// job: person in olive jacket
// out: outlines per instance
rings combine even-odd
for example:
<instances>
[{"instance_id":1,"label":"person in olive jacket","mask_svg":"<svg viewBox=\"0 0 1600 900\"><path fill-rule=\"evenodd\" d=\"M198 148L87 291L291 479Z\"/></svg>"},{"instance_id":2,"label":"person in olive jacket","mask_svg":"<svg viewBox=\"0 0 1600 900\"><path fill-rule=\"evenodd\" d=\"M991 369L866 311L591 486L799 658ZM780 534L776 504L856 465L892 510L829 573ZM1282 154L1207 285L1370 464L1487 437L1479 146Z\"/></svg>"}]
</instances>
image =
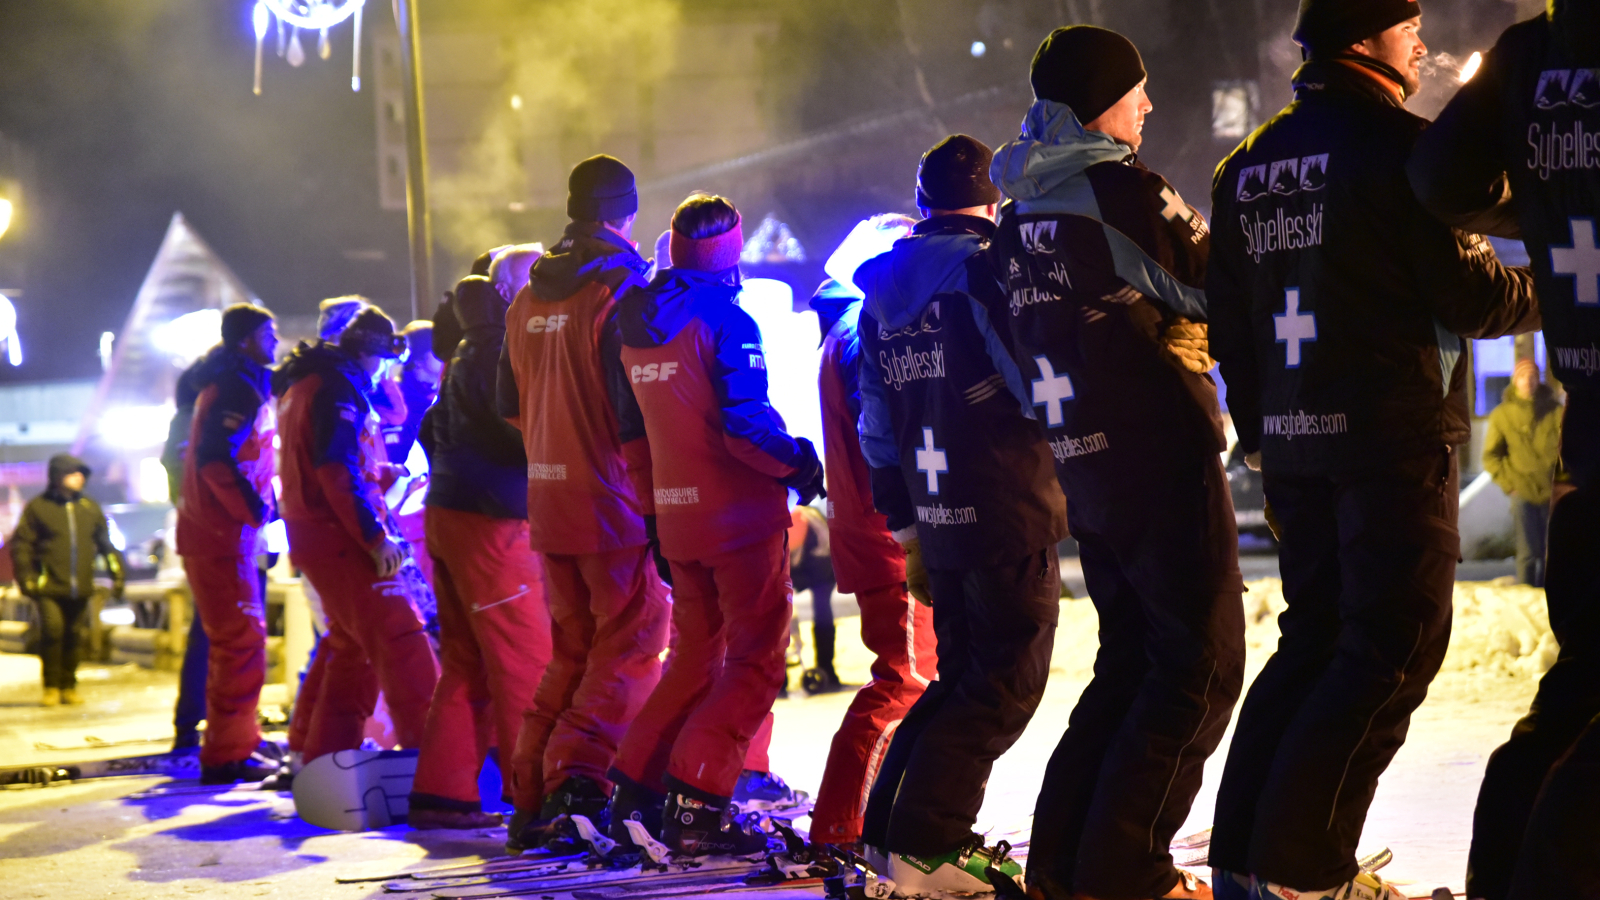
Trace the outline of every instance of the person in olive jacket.
<instances>
[{"instance_id":1,"label":"person in olive jacket","mask_svg":"<svg viewBox=\"0 0 1600 900\"><path fill-rule=\"evenodd\" d=\"M104 556L113 581L113 596L120 597L124 586L125 561L122 553L111 544L106 516L98 503L81 492L92 471L83 461L69 454L57 454L48 461L48 488L26 505L10 545L16 578L23 594L39 603L41 618L41 650L44 689L43 706L81 703L75 688L79 633L94 587L94 565L96 556Z\"/></svg>"},{"instance_id":2,"label":"person in olive jacket","mask_svg":"<svg viewBox=\"0 0 1600 900\"><path fill-rule=\"evenodd\" d=\"M1501 403L1492 410L1488 418L1482 461L1484 468L1509 498L1516 535L1517 581L1542 588L1551 496L1560 446L1561 425L1560 404L1551 386L1540 383L1539 369L1531 358L1517 361L1511 385L1506 388Z\"/></svg>"}]
</instances>

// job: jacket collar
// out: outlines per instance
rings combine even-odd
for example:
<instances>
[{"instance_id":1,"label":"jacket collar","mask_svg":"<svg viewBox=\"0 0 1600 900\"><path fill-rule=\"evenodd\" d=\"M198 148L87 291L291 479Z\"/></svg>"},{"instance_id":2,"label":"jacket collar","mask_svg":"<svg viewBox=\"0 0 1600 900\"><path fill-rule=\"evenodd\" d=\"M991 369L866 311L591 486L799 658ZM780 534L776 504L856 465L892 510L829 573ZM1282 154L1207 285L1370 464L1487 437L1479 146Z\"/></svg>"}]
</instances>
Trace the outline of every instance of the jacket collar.
<instances>
[{"instance_id":1,"label":"jacket collar","mask_svg":"<svg viewBox=\"0 0 1600 900\"><path fill-rule=\"evenodd\" d=\"M1361 97L1381 104L1402 108L1407 97L1402 76L1389 65L1366 56L1350 53L1342 53L1336 56L1324 59L1312 59L1302 64L1291 79L1297 101L1320 95L1340 95Z\"/></svg>"},{"instance_id":2,"label":"jacket collar","mask_svg":"<svg viewBox=\"0 0 1600 900\"><path fill-rule=\"evenodd\" d=\"M983 217L960 214L952 214L932 217L919 221L913 228L913 234L919 235L940 234L969 234L992 240L997 227L995 222Z\"/></svg>"}]
</instances>

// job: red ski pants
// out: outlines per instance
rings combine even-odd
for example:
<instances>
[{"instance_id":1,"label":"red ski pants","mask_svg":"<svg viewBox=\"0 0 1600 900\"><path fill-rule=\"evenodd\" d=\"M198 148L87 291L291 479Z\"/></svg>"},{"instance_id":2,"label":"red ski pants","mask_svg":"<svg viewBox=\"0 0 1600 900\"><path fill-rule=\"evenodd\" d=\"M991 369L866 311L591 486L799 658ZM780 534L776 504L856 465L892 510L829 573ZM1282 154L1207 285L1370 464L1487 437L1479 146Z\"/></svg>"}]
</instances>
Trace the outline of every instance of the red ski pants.
<instances>
[{"instance_id":1,"label":"red ski pants","mask_svg":"<svg viewBox=\"0 0 1600 900\"><path fill-rule=\"evenodd\" d=\"M431 558L440 627L441 676L433 695L413 786L412 804L441 808L479 810L478 775L491 743L500 747L502 760L509 760L523 719L551 656L551 632L540 556L528 548L528 522L524 519L504 519L430 506L426 507L427 552Z\"/></svg>"},{"instance_id":2,"label":"red ski pants","mask_svg":"<svg viewBox=\"0 0 1600 900\"><path fill-rule=\"evenodd\" d=\"M897 583L858 593L863 643L876 655L871 668L872 680L857 692L832 743L812 818L812 833L819 840L831 843L859 842L866 803L886 751L901 720L937 674L937 648L932 609L911 598L904 583Z\"/></svg>"},{"instance_id":3,"label":"red ski pants","mask_svg":"<svg viewBox=\"0 0 1600 900\"><path fill-rule=\"evenodd\" d=\"M266 673L266 627L259 578L253 557L241 555L184 556L182 561L199 618L210 645L206 685L206 728L200 758L202 766L220 766L250 757L260 742L257 708Z\"/></svg>"},{"instance_id":4,"label":"red ski pants","mask_svg":"<svg viewBox=\"0 0 1600 900\"><path fill-rule=\"evenodd\" d=\"M671 604L667 588L658 577L648 547L641 546L594 554L545 556L545 573L553 650L519 734L512 766L513 799L518 810L538 811L544 794L555 791L567 777L587 776L609 790L607 773L614 761L619 742L659 681Z\"/></svg>"},{"instance_id":5,"label":"red ski pants","mask_svg":"<svg viewBox=\"0 0 1600 900\"><path fill-rule=\"evenodd\" d=\"M673 620L679 638L674 654L654 692L628 730L617 757L618 770L650 789L665 791L665 775L715 796L730 797L744 763L750 744L766 724L775 698L785 679L784 662L792 598L785 534L780 531L755 543L721 555L693 561L670 560L674 584Z\"/></svg>"},{"instance_id":6,"label":"red ski pants","mask_svg":"<svg viewBox=\"0 0 1600 900\"><path fill-rule=\"evenodd\" d=\"M301 750L306 762L328 753L360 747L364 722L373 713L380 686L393 719L397 742L403 748L420 747L428 711L440 670L418 609L399 578L378 579L372 557L339 526L315 522L287 522L292 562L312 581L321 597L329 624L302 690L314 686L317 690Z\"/></svg>"}]
</instances>

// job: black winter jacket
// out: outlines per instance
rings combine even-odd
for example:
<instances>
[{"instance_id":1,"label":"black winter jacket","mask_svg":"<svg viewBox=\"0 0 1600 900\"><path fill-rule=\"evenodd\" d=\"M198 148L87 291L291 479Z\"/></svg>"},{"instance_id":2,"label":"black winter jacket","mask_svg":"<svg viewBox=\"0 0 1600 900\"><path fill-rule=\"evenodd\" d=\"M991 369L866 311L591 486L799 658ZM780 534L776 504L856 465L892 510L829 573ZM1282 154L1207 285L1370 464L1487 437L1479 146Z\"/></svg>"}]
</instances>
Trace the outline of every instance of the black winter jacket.
<instances>
[{"instance_id":1,"label":"black winter jacket","mask_svg":"<svg viewBox=\"0 0 1600 900\"><path fill-rule=\"evenodd\" d=\"M1409 166L1411 182L1423 204L1442 219L1463 228L1524 240L1538 290L1549 357L1555 374L1567 387L1600 391L1600 169L1600 5L1563 0L1554 0L1548 13L1509 28L1486 57L1478 74L1456 94L1439 118L1418 141Z\"/></svg>"},{"instance_id":2,"label":"black winter jacket","mask_svg":"<svg viewBox=\"0 0 1600 900\"><path fill-rule=\"evenodd\" d=\"M1212 252L1207 275L1211 348L1228 388L1228 403L1244 452L1260 451L1266 473L1309 476L1369 471L1464 442L1469 436L1463 337L1487 338L1539 328L1530 272L1501 266L1485 239L1450 229L1429 215L1415 199L1406 178L1405 163L1426 121L1405 111L1388 86L1399 79L1381 64L1340 59L1307 62L1295 75L1295 101L1245 140L1218 168L1213 187Z\"/></svg>"},{"instance_id":3,"label":"black winter jacket","mask_svg":"<svg viewBox=\"0 0 1600 900\"><path fill-rule=\"evenodd\" d=\"M466 331L451 361L438 399L423 419L419 438L429 458L430 476L426 505L508 519L527 519L527 465L521 433L498 413L495 406L497 367L505 337L504 315L508 304L484 276L471 276L460 283L452 305Z\"/></svg>"},{"instance_id":4,"label":"black winter jacket","mask_svg":"<svg viewBox=\"0 0 1600 900\"><path fill-rule=\"evenodd\" d=\"M114 593L121 595L124 583L125 560L121 552L111 544L106 516L97 502L82 493L66 489L61 483L68 474L82 470L87 478L90 469L78 458L60 453L49 460L49 487L26 505L10 544L16 579L24 594L34 598L86 598L92 593L95 557L104 556L113 581Z\"/></svg>"}]
</instances>

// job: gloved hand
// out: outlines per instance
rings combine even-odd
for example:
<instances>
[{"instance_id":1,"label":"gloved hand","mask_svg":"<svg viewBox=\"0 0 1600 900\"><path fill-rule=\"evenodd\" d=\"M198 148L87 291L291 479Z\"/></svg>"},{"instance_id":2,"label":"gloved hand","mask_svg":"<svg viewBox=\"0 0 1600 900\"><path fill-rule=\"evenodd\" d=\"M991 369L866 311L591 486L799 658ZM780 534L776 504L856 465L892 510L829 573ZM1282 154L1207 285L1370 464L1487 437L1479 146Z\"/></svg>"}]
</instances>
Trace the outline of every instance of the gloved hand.
<instances>
[{"instance_id":1,"label":"gloved hand","mask_svg":"<svg viewBox=\"0 0 1600 900\"><path fill-rule=\"evenodd\" d=\"M106 555L107 568L112 578L112 584L111 595L113 599L119 600L124 596L126 578L125 567L125 562L120 552L114 552Z\"/></svg>"},{"instance_id":2,"label":"gloved hand","mask_svg":"<svg viewBox=\"0 0 1600 900\"><path fill-rule=\"evenodd\" d=\"M1263 512L1265 520L1275 540L1281 541L1281 525L1276 515L1269 502L1263 499Z\"/></svg>"},{"instance_id":3,"label":"gloved hand","mask_svg":"<svg viewBox=\"0 0 1600 900\"><path fill-rule=\"evenodd\" d=\"M21 593L32 599L37 599L42 596L47 582L47 575L41 570L39 573L18 580L18 586Z\"/></svg>"},{"instance_id":4,"label":"gloved hand","mask_svg":"<svg viewBox=\"0 0 1600 900\"><path fill-rule=\"evenodd\" d=\"M388 578L393 576L400 568L404 561L405 555L404 551L396 541L391 537L386 536L381 544L371 551L372 556L379 578Z\"/></svg>"},{"instance_id":5,"label":"gloved hand","mask_svg":"<svg viewBox=\"0 0 1600 900\"><path fill-rule=\"evenodd\" d=\"M1261 471L1261 453L1259 450L1248 454L1244 458L1244 462L1247 468L1257 472Z\"/></svg>"},{"instance_id":6,"label":"gloved hand","mask_svg":"<svg viewBox=\"0 0 1600 900\"><path fill-rule=\"evenodd\" d=\"M780 481L787 487L794 488L799 495L799 505L809 505L815 498L827 496L824 486L824 468L811 442L805 438L795 438L800 451L800 457L796 463L796 471Z\"/></svg>"},{"instance_id":7,"label":"gloved hand","mask_svg":"<svg viewBox=\"0 0 1600 900\"><path fill-rule=\"evenodd\" d=\"M648 548L659 576L663 583L670 587L673 583L670 567L667 560L661 555L659 538L657 531L657 520L654 514L644 516Z\"/></svg>"},{"instance_id":8,"label":"gloved hand","mask_svg":"<svg viewBox=\"0 0 1600 900\"><path fill-rule=\"evenodd\" d=\"M919 538L913 537L901 544L906 553L907 589L918 602L931 608L933 604L931 589L931 581L923 561Z\"/></svg>"},{"instance_id":9,"label":"gloved hand","mask_svg":"<svg viewBox=\"0 0 1600 900\"><path fill-rule=\"evenodd\" d=\"M1203 374L1215 367L1216 363L1209 355L1208 326L1204 323L1196 323L1180 316L1167 326L1163 338L1167 348L1179 361L1184 368L1197 374Z\"/></svg>"}]
</instances>

